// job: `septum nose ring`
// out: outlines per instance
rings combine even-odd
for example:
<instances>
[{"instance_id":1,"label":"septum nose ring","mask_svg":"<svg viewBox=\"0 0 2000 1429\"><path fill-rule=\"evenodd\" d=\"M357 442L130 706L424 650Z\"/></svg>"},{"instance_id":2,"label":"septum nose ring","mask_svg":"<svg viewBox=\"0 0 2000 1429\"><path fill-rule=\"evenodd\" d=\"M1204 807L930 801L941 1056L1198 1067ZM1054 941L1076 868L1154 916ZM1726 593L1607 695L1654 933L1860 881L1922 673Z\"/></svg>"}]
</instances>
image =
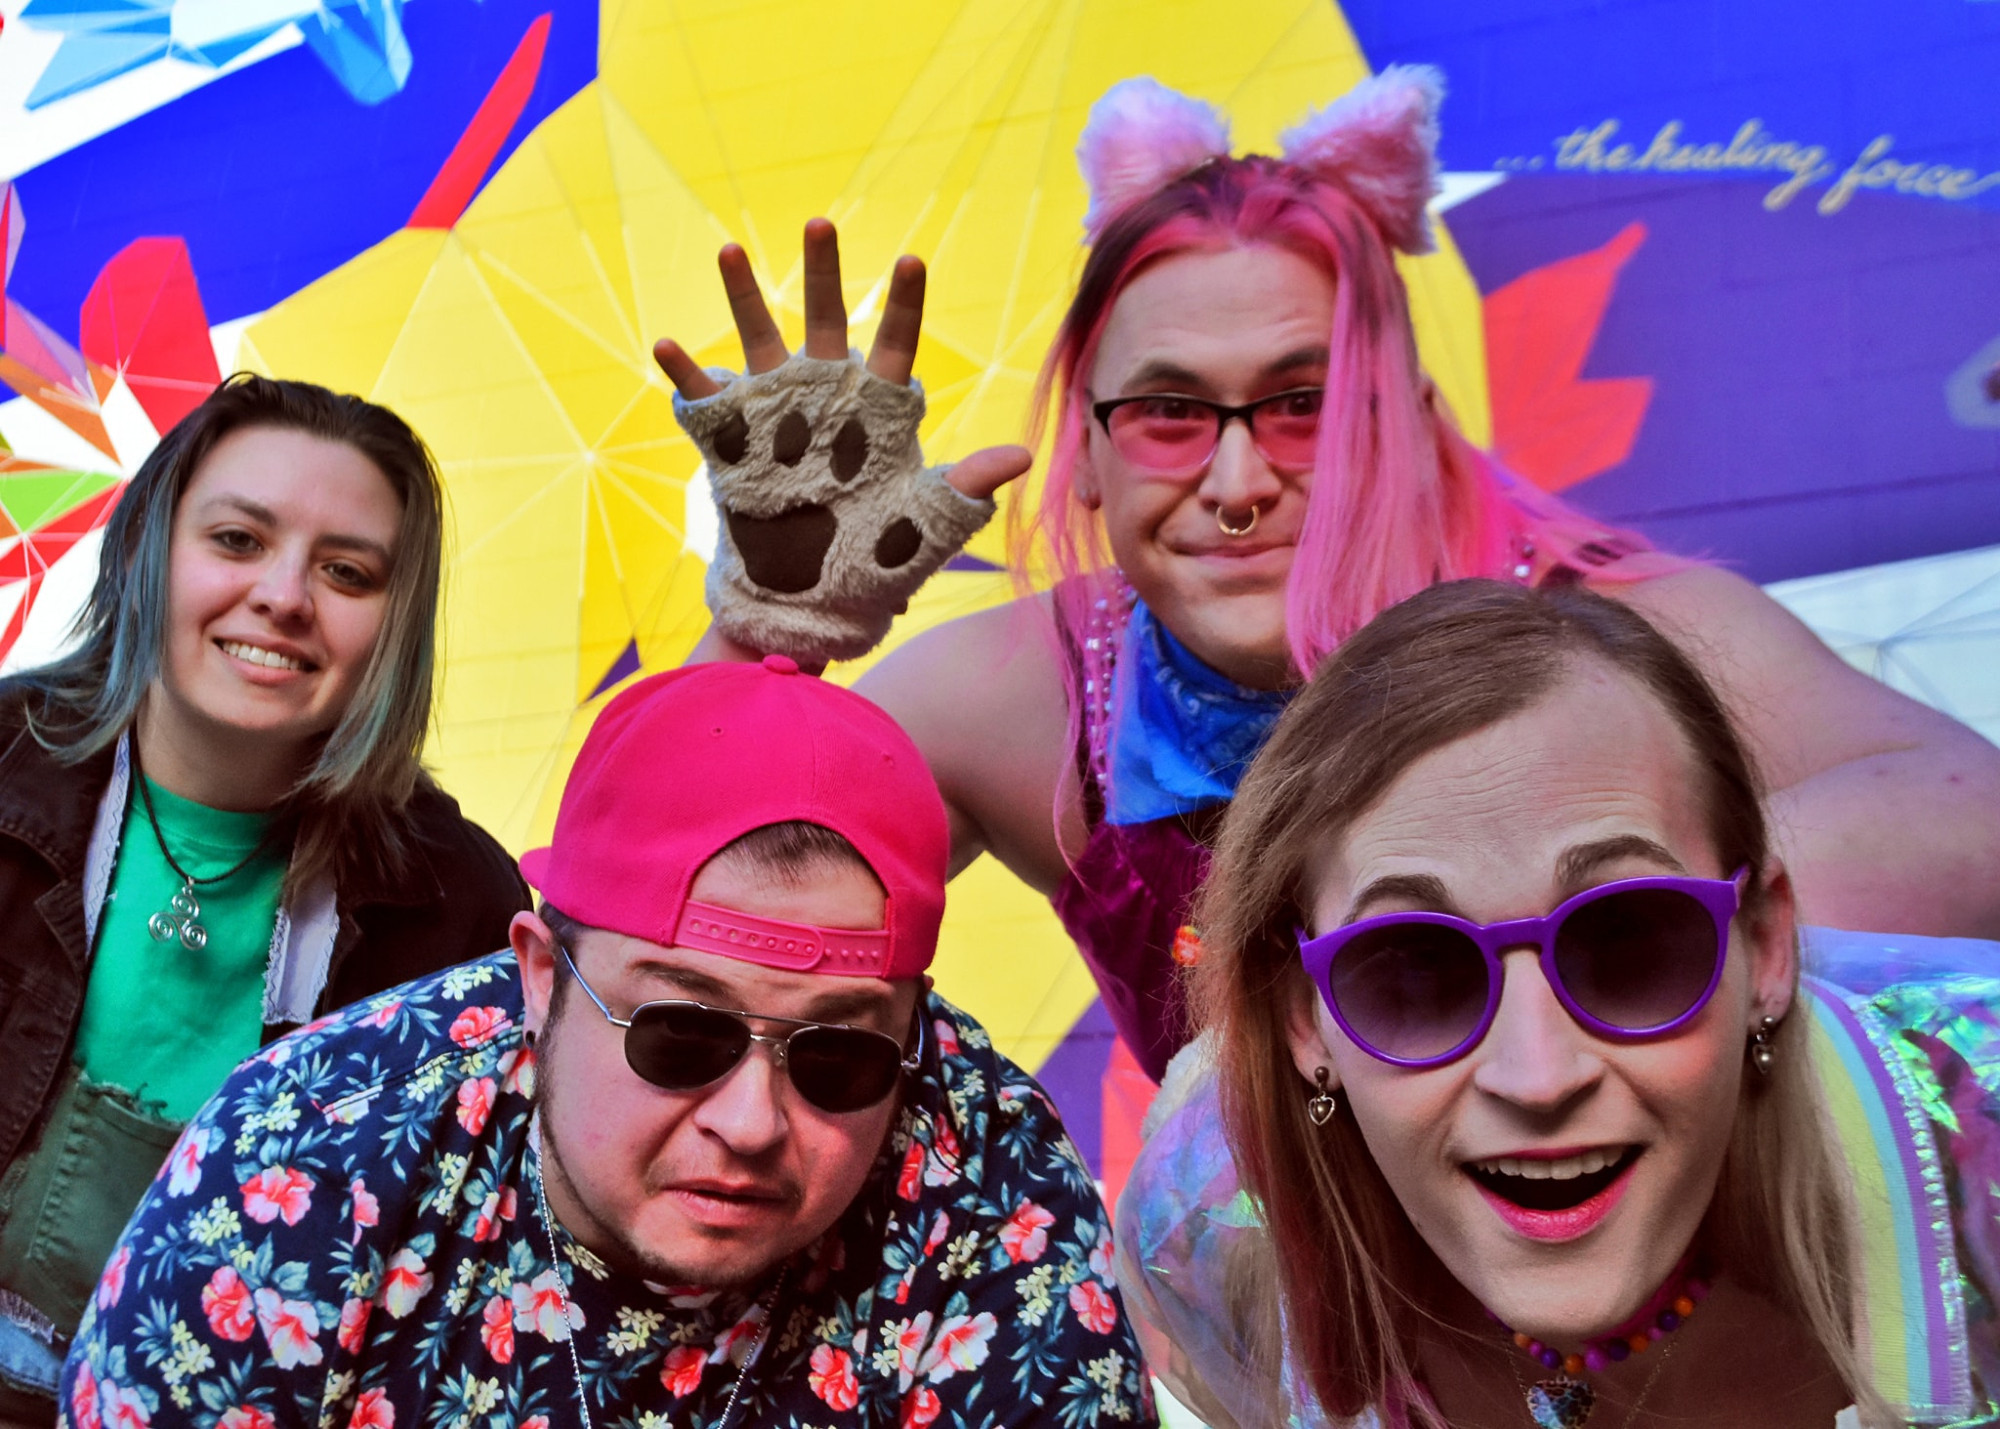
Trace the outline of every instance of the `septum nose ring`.
<instances>
[{"instance_id":1,"label":"septum nose ring","mask_svg":"<svg viewBox=\"0 0 2000 1429\"><path fill-rule=\"evenodd\" d=\"M1239 538L1251 534L1257 524L1261 507L1254 502L1248 509L1248 517L1239 525L1232 524L1229 518L1230 513L1225 508L1218 506L1215 512L1215 519L1220 530L1226 537Z\"/></svg>"}]
</instances>

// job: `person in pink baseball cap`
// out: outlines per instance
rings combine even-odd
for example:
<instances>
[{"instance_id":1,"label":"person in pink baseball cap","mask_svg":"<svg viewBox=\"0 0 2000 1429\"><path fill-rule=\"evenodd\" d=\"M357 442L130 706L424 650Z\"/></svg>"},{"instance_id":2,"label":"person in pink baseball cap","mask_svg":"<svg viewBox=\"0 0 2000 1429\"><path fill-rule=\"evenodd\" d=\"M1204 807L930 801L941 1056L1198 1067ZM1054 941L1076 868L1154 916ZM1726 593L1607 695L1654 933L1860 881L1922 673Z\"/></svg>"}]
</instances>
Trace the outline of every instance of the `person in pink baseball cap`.
<instances>
[{"instance_id":1,"label":"person in pink baseball cap","mask_svg":"<svg viewBox=\"0 0 2000 1429\"><path fill-rule=\"evenodd\" d=\"M513 920L508 948L364 1002L273 1045L239 1069L194 1120L141 1205L93 1296L61 1392L75 1429L144 1418L150 1429L208 1429L217 1416L240 1429L406 1429L451 1411L534 1429L804 1429L978 1429L1156 1425L1143 1361L1116 1284L1110 1218L1046 1095L975 1023L928 988L949 867L946 809L919 750L876 705L777 657L675 670L636 682L602 709L567 779L551 842L522 861L543 902ZM170 1379L163 1325L196 1340L214 1374Z\"/></svg>"},{"instance_id":2,"label":"person in pink baseball cap","mask_svg":"<svg viewBox=\"0 0 2000 1429\"><path fill-rule=\"evenodd\" d=\"M898 1108L900 1083L920 1068L925 1020L917 1015L941 920L950 841L942 802L921 755L885 712L775 655L758 664L690 667L646 679L615 699L596 720L566 784L551 845L525 854L522 869L544 900L540 912L517 915L511 931L543 1070L541 1152L552 1210L600 1254L663 1282L738 1283L818 1238L858 1194Z\"/></svg>"}]
</instances>

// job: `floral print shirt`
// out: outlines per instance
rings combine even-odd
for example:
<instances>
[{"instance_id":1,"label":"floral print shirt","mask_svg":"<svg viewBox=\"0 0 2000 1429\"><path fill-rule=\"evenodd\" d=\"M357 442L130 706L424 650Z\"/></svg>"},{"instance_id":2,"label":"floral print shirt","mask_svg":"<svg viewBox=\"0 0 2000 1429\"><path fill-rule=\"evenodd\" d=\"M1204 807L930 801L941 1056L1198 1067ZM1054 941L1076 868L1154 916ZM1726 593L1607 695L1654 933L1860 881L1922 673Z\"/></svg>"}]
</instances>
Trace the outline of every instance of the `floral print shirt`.
<instances>
[{"instance_id":1,"label":"floral print shirt","mask_svg":"<svg viewBox=\"0 0 2000 1429\"><path fill-rule=\"evenodd\" d=\"M109 1262L66 1365L60 1407L66 1429L594 1429L721 1429L833 1429L837 1426L1090 1429L1155 1424L1147 1383L1113 1278L1109 1219L1047 1096L964 1014L932 995L933 1046L870 1180L837 1227L763 1286L733 1293L655 1286L612 1271L558 1228L554 1263L530 1150L535 1056L524 1040L521 989L512 953L502 952L354 1005L267 1048L241 1067L188 1126Z\"/></svg>"}]
</instances>

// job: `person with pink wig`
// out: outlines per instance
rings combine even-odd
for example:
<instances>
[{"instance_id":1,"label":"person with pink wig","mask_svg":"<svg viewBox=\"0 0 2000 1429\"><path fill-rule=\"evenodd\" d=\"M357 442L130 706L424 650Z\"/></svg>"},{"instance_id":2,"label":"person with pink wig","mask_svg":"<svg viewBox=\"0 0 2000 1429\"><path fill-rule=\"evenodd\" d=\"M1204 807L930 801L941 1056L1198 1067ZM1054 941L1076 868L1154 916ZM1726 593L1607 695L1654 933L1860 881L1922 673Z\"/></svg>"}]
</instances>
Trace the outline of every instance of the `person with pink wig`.
<instances>
[{"instance_id":1,"label":"person with pink wig","mask_svg":"<svg viewBox=\"0 0 2000 1429\"><path fill-rule=\"evenodd\" d=\"M1716 684L1770 779L1769 812L1803 907L1821 924L1921 934L2000 936L2000 753L1969 730L1853 671L1756 586L1715 566L1669 556L1518 481L1465 439L1419 362L1397 254L1428 250L1440 76L1424 68L1390 68L1296 125L1275 155L1232 155L1224 116L1147 78L1117 84L1095 106L1078 151L1090 192L1087 263L1040 379L1037 429L1054 437L1038 493L1011 510L1016 567L1059 571L1055 588L937 627L895 649L860 684L922 747L947 797L956 870L988 851L1051 900L1088 960L1122 1038L1156 1079L1187 1036L1178 967L1200 959L1200 932L1187 921L1221 811L1292 693L1329 652L1383 610L1441 580L1487 575L1539 587L1581 584L1626 602L1670 633ZM719 266L744 344L746 373L702 369L671 339L654 349L705 460L722 520L708 587L715 624L694 658L747 658L776 650L811 665L864 654L914 590L993 514L992 493L1031 465L1026 448L996 447L926 470L914 439L924 400L910 377L921 327L924 265L907 255L895 266L872 355L849 358L834 227L817 218L805 227L805 347L788 353L740 246L724 247Z\"/></svg>"}]
</instances>

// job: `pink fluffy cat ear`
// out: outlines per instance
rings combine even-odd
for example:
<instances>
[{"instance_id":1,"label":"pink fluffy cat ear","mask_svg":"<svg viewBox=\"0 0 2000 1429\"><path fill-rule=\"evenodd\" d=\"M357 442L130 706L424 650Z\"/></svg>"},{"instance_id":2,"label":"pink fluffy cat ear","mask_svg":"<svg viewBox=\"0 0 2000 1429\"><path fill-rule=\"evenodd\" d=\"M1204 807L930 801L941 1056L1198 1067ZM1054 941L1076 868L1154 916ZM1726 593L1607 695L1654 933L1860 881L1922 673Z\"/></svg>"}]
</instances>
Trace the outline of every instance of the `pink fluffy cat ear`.
<instances>
[{"instance_id":1,"label":"pink fluffy cat ear","mask_svg":"<svg viewBox=\"0 0 2000 1429\"><path fill-rule=\"evenodd\" d=\"M1228 155L1230 144L1227 120L1211 105L1168 88L1151 77L1138 77L1114 84L1094 105L1078 144L1077 156L1091 196L1084 222L1088 237L1093 241L1114 215L1212 159Z\"/></svg>"},{"instance_id":2,"label":"pink fluffy cat ear","mask_svg":"<svg viewBox=\"0 0 2000 1429\"><path fill-rule=\"evenodd\" d=\"M1344 189L1370 214L1392 247L1413 254L1431 251L1433 243L1426 207L1438 191L1435 151L1438 137L1437 112L1443 97L1443 75L1431 66L1390 66L1286 131L1281 137L1281 151L1288 161Z\"/></svg>"}]
</instances>

